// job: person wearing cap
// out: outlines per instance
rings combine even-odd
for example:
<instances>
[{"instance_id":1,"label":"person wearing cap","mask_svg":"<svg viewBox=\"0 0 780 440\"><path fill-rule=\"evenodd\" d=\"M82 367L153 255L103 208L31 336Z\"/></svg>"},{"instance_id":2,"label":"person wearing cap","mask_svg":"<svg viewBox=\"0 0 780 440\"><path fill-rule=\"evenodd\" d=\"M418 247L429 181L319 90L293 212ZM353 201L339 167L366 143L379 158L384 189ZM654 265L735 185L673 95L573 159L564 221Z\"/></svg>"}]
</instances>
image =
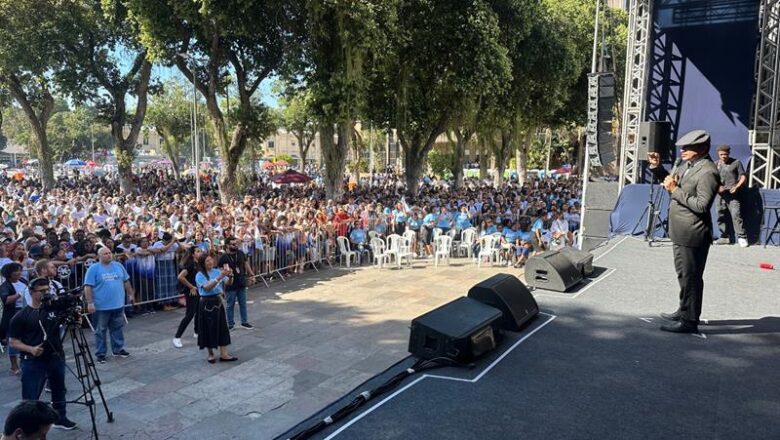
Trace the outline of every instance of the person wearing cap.
<instances>
[{"instance_id":1,"label":"person wearing cap","mask_svg":"<svg viewBox=\"0 0 780 440\"><path fill-rule=\"evenodd\" d=\"M710 212L720 184L719 174L716 165L709 159L710 135L705 130L695 130L681 137L676 144L680 149L681 163L669 172L660 164L660 155L656 153L647 153L650 170L670 194L671 198L669 213L669 235L673 243L674 264L680 288L678 310L669 314L662 312L661 317L674 322L661 326L661 330L676 333L698 333L698 324L701 312L703 292L703 275L713 235L713 227Z\"/></svg>"},{"instance_id":2,"label":"person wearing cap","mask_svg":"<svg viewBox=\"0 0 780 440\"><path fill-rule=\"evenodd\" d=\"M740 247L747 247L748 244L741 213L741 189L747 181L742 162L730 156L730 147L726 145L720 145L715 148L719 159L717 163L721 184L718 190L719 195L718 208L718 224L720 231L720 238L717 244L731 244L731 226L735 235Z\"/></svg>"}]
</instances>

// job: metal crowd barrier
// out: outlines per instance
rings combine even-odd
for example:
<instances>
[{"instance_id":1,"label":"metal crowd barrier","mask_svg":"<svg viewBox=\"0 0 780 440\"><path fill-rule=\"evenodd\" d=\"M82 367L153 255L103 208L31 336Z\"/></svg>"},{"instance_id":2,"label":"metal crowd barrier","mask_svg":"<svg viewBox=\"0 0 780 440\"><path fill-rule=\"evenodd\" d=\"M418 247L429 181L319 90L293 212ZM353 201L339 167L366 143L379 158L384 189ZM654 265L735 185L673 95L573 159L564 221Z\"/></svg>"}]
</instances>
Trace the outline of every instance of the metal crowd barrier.
<instances>
[{"instance_id":1,"label":"metal crowd barrier","mask_svg":"<svg viewBox=\"0 0 780 440\"><path fill-rule=\"evenodd\" d=\"M286 273L293 271L302 271L312 268L317 271L324 265L332 267L331 261L334 257L335 247L324 231L295 231L277 232L252 240L244 241L241 249L246 255L256 279L268 286L268 280L276 275L281 281L286 279ZM129 256L117 254L115 258L125 266L135 292L134 305L140 307L140 311L151 311L155 304L174 304L182 297L178 281L180 253L168 252L166 253L144 256L136 254ZM82 286L86 272L92 264L97 264L97 260L88 259L82 262L60 264L57 268L58 279L66 290Z\"/></svg>"}]
</instances>

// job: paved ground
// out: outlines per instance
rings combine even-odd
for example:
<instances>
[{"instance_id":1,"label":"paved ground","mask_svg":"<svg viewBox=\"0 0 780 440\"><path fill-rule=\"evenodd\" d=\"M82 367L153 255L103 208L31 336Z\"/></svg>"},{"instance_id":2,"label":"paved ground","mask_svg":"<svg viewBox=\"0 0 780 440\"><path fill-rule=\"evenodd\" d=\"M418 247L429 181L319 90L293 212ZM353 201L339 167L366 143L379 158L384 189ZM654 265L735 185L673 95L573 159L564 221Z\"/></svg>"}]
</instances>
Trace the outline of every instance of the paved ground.
<instances>
[{"instance_id":1,"label":"paved ground","mask_svg":"<svg viewBox=\"0 0 780 440\"><path fill-rule=\"evenodd\" d=\"M453 259L452 265L434 268L429 260L418 260L411 269L330 269L305 274L250 291L249 316L256 330L234 330L231 350L241 361L234 364L207 364L205 353L197 349L190 329L184 338L185 348L173 349L171 338L183 313L178 311L133 318L126 329L127 349L134 355L128 359L109 358L108 364L98 366L106 396L117 422L107 425L104 414L99 414L99 431L102 439L169 439L212 438L269 439L295 425L364 381L407 356L408 326L411 319L467 292L471 286L497 272L520 274L516 269L478 267L464 259ZM18 379L9 375L7 357L3 357L0 368L0 417L4 418L20 395ZM69 406L69 415L81 428L71 433L53 432L50 439L89 438L89 420L85 408ZM80 386L69 376L68 389L74 391Z\"/></svg>"},{"instance_id":2,"label":"paved ground","mask_svg":"<svg viewBox=\"0 0 780 440\"><path fill-rule=\"evenodd\" d=\"M650 248L639 239L621 238L596 251L596 264L609 270L577 293L533 292L543 313L523 332L511 334L498 350L478 361L475 369L445 368L407 379L399 389L371 402L356 414L311 438L343 440L472 439L488 440L523 439L660 439L664 438L766 440L780 440L780 375L776 374L780 356L780 271L759 269L759 264L766 261L780 268L780 253L777 248L718 246L711 248L705 279L701 335L676 335L659 331L659 311L674 311L678 289L672 262L672 247L667 241ZM372 380L312 419L321 420L345 405L361 391L374 388L408 366L409 360ZM295 428L293 434L313 425L310 420Z\"/></svg>"}]
</instances>

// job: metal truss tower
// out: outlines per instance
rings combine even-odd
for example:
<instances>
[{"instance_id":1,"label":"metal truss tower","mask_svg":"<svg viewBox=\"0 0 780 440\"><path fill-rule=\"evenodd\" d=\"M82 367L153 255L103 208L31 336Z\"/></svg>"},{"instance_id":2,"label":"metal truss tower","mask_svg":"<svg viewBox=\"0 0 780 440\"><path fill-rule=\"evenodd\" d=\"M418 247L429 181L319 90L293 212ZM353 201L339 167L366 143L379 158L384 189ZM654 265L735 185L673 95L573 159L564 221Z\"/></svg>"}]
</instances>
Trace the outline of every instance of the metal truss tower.
<instances>
[{"instance_id":1,"label":"metal truss tower","mask_svg":"<svg viewBox=\"0 0 780 440\"><path fill-rule=\"evenodd\" d=\"M619 182L621 191L624 185L636 183L639 179L641 170L637 154L639 141L638 136L639 126L645 115L648 56L650 48L649 44L652 32L652 0L630 0L629 9L629 39L628 43L624 93L621 141L621 149Z\"/></svg>"},{"instance_id":2,"label":"metal truss tower","mask_svg":"<svg viewBox=\"0 0 780 440\"><path fill-rule=\"evenodd\" d=\"M751 165L749 171L749 185L770 189L780 189L780 0L762 0L759 20L761 32L761 37L757 62L757 90L754 106L753 129L750 133L750 143L752 151Z\"/></svg>"}]
</instances>

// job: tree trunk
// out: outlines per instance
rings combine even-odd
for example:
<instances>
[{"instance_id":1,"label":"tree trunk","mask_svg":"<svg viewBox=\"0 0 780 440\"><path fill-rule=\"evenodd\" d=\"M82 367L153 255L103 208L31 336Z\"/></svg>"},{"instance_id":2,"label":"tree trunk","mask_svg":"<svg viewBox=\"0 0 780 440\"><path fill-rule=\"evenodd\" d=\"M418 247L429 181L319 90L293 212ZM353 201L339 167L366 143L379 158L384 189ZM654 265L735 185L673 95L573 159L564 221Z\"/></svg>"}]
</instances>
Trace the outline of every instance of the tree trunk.
<instances>
[{"instance_id":1,"label":"tree trunk","mask_svg":"<svg viewBox=\"0 0 780 440\"><path fill-rule=\"evenodd\" d=\"M488 149L485 144L484 136L479 136L479 179L482 180L486 179L488 176L489 156Z\"/></svg>"},{"instance_id":2,"label":"tree trunk","mask_svg":"<svg viewBox=\"0 0 780 440\"><path fill-rule=\"evenodd\" d=\"M512 135L510 131L505 129L501 131L501 144L495 153L496 163L496 172L495 183L497 188L500 188L504 182L504 172L506 168L507 159L512 145Z\"/></svg>"},{"instance_id":3,"label":"tree trunk","mask_svg":"<svg viewBox=\"0 0 780 440\"><path fill-rule=\"evenodd\" d=\"M518 181L521 185L525 184L526 180L527 172L527 157L531 142L534 129L529 127L525 133L524 140L522 144L517 151L517 161L518 177Z\"/></svg>"},{"instance_id":4,"label":"tree trunk","mask_svg":"<svg viewBox=\"0 0 780 440\"><path fill-rule=\"evenodd\" d=\"M47 126L52 114L54 107L54 100L48 90L44 90L40 99L40 110L37 114L34 107L35 105L25 91L18 78L10 74L6 79L10 92L13 97L22 108L31 127L34 138L33 146L35 151L35 155L38 159L41 172L41 179L44 190L51 189L55 185L53 166L52 152L49 145L47 134Z\"/></svg>"},{"instance_id":5,"label":"tree trunk","mask_svg":"<svg viewBox=\"0 0 780 440\"><path fill-rule=\"evenodd\" d=\"M304 171L310 143L306 138L305 133L300 132L295 134L298 141L298 148L300 159L300 164L299 168L301 172L305 172Z\"/></svg>"},{"instance_id":6,"label":"tree trunk","mask_svg":"<svg viewBox=\"0 0 780 440\"><path fill-rule=\"evenodd\" d=\"M464 183L464 173L463 168L465 157L465 149L472 135L471 131L465 129L462 133L458 128L455 131L456 136L455 153L454 162L452 170L454 180L455 188L458 189L462 188Z\"/></svg>"},{"instance_id":7,"label":"tree trunk","mask_svg":"<svg viewBox=\"0 0 780 440\"><path fill-rule=\"evenodd\" d=\"M223 167L220 172L218 181L221 200L225 202L235 199L238 195L237 174L240 159L246 147L246 129L240 121L234 129L232 139L228 148L224 149L222 154L223 160Z\"/></svg>"},{"instance_id":8,"label":"tree trunk","mask_svg":"<svg viewBox=\"0 0 780 440\"><path fill-rule=\"evenodd\" d=\"M577 145L578 143L577 152L576 166L577 174L582 178L583 163L585 152L584 131L581 127L577 127Z\"/></svg>"},{"instance_id":9,"label":"tree trunk","mask_svg":"<svg viewBox=\"0 0 780 440\"><path fill-rule=\"evenodd\" d=\"M421 146L417 145L410 145L409 149L404 146L405 177L407 192L410 196L415 196L419 189L419 182L422 177L425 161L420 159L417 153L420 150Z\"/></svg>"},{"instance_id":10,"label":"tree trunk","mask_svg":"<svg viewBox=\"0 0 780 440\"><path fill-rule=\"evenodd\" d=\"M344 169L348 152L350 123L342 123L338 125L338 140L334 141L335 128L333 124L323 122L320 126L320 139L324 161L325 172L324 175L324 182L327 198L333 200L340 200L343 192L343 185Z\"/></svg>"}]
</instances>

